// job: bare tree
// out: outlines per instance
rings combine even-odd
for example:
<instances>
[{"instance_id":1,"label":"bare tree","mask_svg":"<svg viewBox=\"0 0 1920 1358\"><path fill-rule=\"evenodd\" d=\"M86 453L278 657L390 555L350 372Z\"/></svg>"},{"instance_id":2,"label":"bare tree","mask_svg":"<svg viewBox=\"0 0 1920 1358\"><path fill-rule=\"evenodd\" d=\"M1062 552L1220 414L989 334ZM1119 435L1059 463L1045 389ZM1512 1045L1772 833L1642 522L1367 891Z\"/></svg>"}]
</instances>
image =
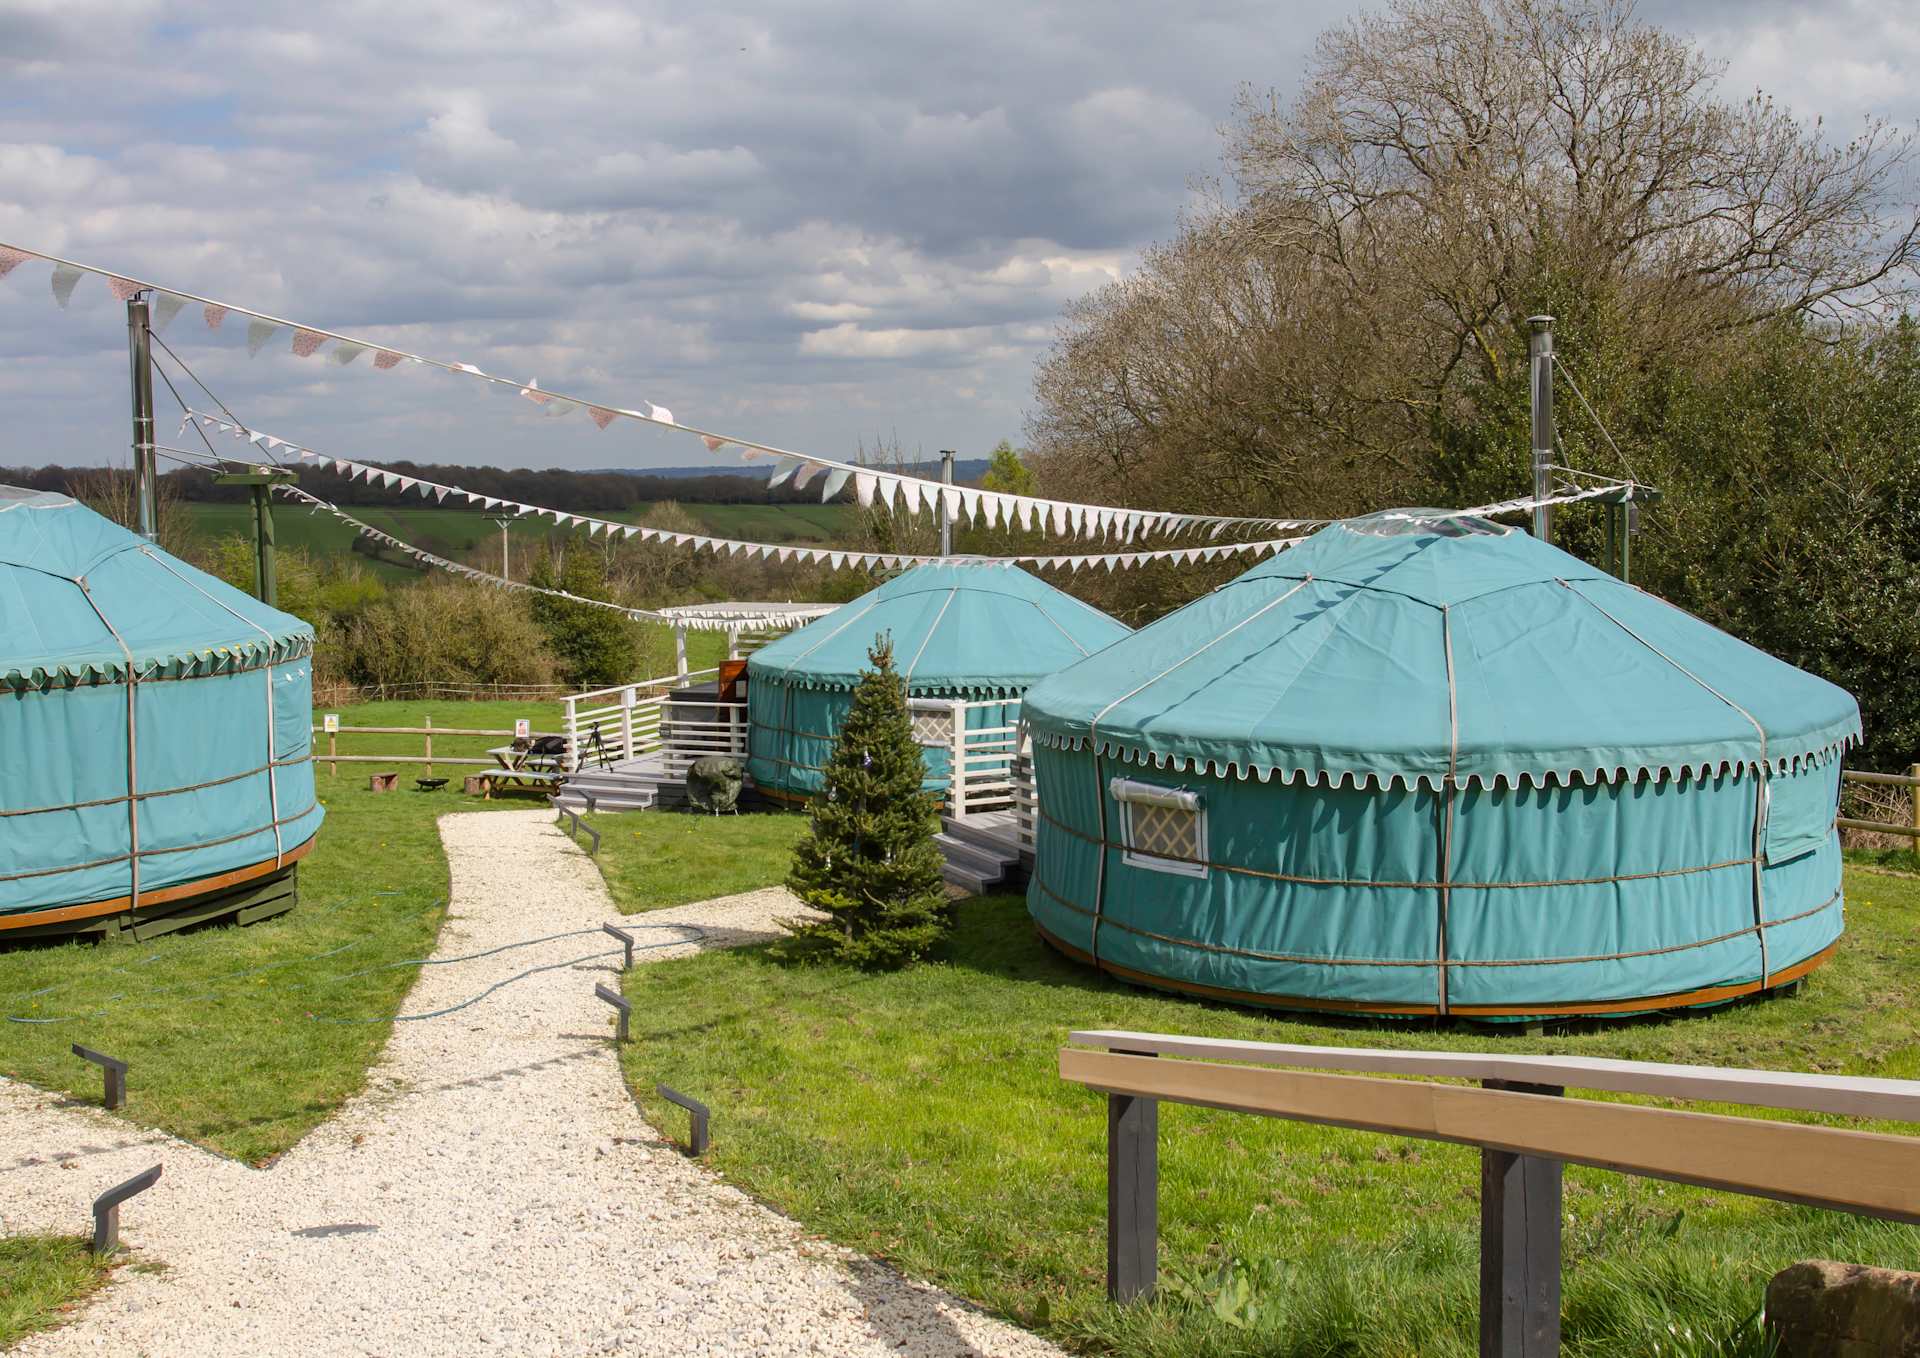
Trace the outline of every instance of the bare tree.
<instances>
[{"instance_id":1,"label":"bare tree","mask_svg":"<svg viewBox=\"0 0 1920 1358\"><path fill-rule=\"evenodd\" d=\"M1217 187L1136 273L1071 308L1039 372L1029 432L1043 479L1052 491L1182 507L1238 506L1332 515L1446 492L1449 440L1484 414L1489 394L1524 381L1525 316L1552 309L1583 355L1605 351L1619 372L1705 361L1753 327L1791 317L1829 326L1884 312L1907 297L1920 251L1920 215L1895 192L1915 145L1877 120L1842 145L1760 96L1734 104L1715 95L1722 70L1686 41L1640 22L1621 0L1406 0L1326 32L1298 97L1244 94L1226 142L1233 183Z\"/></svg>"},{"instance_id":2,"label":"bare tree","mask_svg":"<svg viewBox=\"0 0 1920 1358\"><path fill-rule=\"evenodd\" d=\"M139 511L135 480L131 472L107 467L97 467L74 472L68 480L68 491L72 496L103 516L123 526L138 531ZM157 539L161 548L176 556L187 557L196 549L193 526L176 482L171 477L161 476L156 481L155 490Z\"/></svg>"}]
</instances>

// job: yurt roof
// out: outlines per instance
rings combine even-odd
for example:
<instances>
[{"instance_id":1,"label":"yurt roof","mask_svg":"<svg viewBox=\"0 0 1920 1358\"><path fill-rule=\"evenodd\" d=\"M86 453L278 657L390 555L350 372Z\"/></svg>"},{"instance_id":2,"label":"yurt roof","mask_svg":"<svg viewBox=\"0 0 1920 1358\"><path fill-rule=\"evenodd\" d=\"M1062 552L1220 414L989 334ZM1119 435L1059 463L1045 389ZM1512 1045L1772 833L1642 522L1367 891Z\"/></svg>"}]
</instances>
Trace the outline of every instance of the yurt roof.
<instances>
[{"instance_id":1,"label":"yurt roof","mask_svg":"<svg viewBox=\"0 0 1920 1358\"><path fill-rule=\"evenodd\" d=\"M312 647L313 633L308 625L190 566L66 496L0 485L0 681L29 683L120 677L131 663L140 678L217 672L302 653Z\"/></svg>"},{"instance_id":2,"label":"yurt roof","mask_svg":"<svg viewBox=\"0 0 1920 1358\"><path fill-rule=\"evenodd\" d=\"M1435 511L1403 509L1333 524L1215 591L1031 689L1022 708L1038 739L1061 747L1095 747L1118 762L1252 778L1439 787L1450 772L1459 784L1547 784L1712 773L1830 758L1861 732L1858 706L1849 694L1517 529Z\"/></svg>"},{"instance_id":3,"label":"yurt roof","mask_svg":"<svg viewBox=\"0 0 1920 1358\"><path fill-rule=\"evenodd\" d=\"M1011 565L984 562L922 565L902 573L842 607L756 651L749 660L749 673L801 687L850 689L869 665L868 652L878 634L891 635L895 661L911 692L926 695L1001 696L1021 692L1039 678L1090 656L1130 633L1124 624Z\"/></svg>"}]
</instances>

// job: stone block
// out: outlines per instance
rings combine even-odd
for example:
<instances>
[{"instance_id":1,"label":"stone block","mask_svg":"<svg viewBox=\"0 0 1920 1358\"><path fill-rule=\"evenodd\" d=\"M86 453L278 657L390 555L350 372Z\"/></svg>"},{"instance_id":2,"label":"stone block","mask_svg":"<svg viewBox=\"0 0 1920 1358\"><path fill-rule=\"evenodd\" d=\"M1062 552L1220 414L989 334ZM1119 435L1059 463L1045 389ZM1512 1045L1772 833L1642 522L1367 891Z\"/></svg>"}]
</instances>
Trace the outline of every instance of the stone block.
<instances>
[{"instance_id":1,"label":"stone block","mask_svg":"<svg viewBox=\"0 0 1920 1358\"><path fill-rule=\"evenodd\" d=\"M1779 1358L1920 1358L1920 1274L1821 1260L1801 1261L1773 1276L1766 1290L1766 1322L1779 1341Z\"/></svg>"}]
</instances>

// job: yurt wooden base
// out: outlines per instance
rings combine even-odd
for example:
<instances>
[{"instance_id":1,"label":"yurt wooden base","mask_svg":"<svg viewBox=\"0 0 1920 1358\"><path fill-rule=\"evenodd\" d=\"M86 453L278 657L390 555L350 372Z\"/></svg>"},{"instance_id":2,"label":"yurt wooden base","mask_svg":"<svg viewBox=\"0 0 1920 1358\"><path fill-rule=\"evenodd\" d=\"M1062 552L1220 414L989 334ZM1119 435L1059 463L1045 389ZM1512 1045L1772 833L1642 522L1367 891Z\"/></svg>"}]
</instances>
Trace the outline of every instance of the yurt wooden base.
<instances>
[{"instance_id":1,"label":"yurt wooden base","mask_svg":"<svg viewBox=\"0 0 1920 1358\"><path fill-rule=\"evenodd\" d=\"M1172 993L1272 1009L1393 1018L1444 1017L1509 1024L1523 1020L1622 1017L1708 1006L1793 986L1831 958L1840 945L1838 940L1814 955L1769 977L1765 983L1755 980L1676 993L1612 1001L1512 1007L1473 1005L1452 1007L1444 1016L1435 1005L1384 1004L1245 992L1156 976L1094 958L1035 924L1035 931L1044 942L1071 960L1137 985Z\"/></svg>"},{"instance_id":2,"label":"yurt wooden base","mask_svg":"<svg viewBox=\"0 0 1920 1358\"><path fill-rule=\"evenodd\" d=\"M99 901L0 916L0 948L11 943L60 937L131 938L139 942L192 925L221 920L244 925L284 913L297 904L297 863L313 849L312 839L282 855L205 879L143 894L136 911L126 896Z\"/></svg>"}]
</instances>

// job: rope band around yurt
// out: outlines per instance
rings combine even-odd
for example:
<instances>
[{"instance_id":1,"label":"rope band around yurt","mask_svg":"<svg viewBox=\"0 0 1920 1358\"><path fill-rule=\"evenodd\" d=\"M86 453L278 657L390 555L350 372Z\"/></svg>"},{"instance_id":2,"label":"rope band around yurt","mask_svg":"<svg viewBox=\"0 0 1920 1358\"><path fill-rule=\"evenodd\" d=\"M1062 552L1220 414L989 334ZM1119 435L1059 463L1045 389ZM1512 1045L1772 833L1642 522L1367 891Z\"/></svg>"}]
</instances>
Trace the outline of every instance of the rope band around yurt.
<instances>
[{"instance_id":1,"label":"rope band around yurt","mask_svg":"<svg viewBox=\"0 0 1920 1358\"><path fill-rule=\"evenodd\" d=\"M248 778L273 769L289 767L307 762L310 757L304 755L289 759L276 759L271 764L253 767L216 778L177 787L139 791L133 794L134 801L146 801L168 796L200 791ZM124 794L72 803L17 809L0 809L0 820L12 818L116 805L128 800L128 796Z\"/></svg>"},{"instance_id":2,"label":"rope band around yurt","mask_svg":"<svg viewBox=\"0 0 1920 1358\"><path fill-rule=\"evenodd\" d=\"M1593 886L1660 879L1749 866L1756 860L1751 857L1734 858L1701 865L1571 879L1466 881L1456 879L1410 880L1354 879L1293 874L1183 855L1167 850L1154 849L1155 858L1271 881L1296 885L1414 890L1437 890L1444 886L1454 890L1489 890ZM1036 813L1040 823L1090 844L1124 852L1132 847L1123 842L1111 841L1064 823L1041 808Z\"/></svg>"},{"instance_id":3,"label":"rope band around yurt","mask_svg":"<svg viewBox=\"0 0 1920 1358\"><path fill-rule=\"evenodd\" d=\"M1273 953L1159 933L1106 915L1104 925L1130 934L1179 947L1260 961L1334 967L1360 966L1439 969L1502 968L1603 963L1659 956L1725 943L1758 932L1791 924L1820 914L1839 903L1843 892L1837 891L1823 903L1795 914L1700 940L1626 952L1559 957L1481 959L1401 958L1363 958L1309 954ZM1061 896L1036 873L1031 882L1048 899L1068 910L1091 919L1096 912Z\"/></svg>"},{"instance_id":4,"label":"rope band around yurt","mask_svg":"<svg viewBox=\"0 0 1920 1358\"><path fill-rule=\"evenodd\" d=\"M210 848L243 840L271 829L277 834L282 826L298 822L315 809L317 801L303 810L281 818L269 825L260 825L209 840L157 848L138 849L138 857L149 858ZM36 869L0 876L0 883L25 880L93 869L133 860L134 854L119 854L88 862ZM275 854L276 863L287 855Z\"/></svg>"}]
</instances>

